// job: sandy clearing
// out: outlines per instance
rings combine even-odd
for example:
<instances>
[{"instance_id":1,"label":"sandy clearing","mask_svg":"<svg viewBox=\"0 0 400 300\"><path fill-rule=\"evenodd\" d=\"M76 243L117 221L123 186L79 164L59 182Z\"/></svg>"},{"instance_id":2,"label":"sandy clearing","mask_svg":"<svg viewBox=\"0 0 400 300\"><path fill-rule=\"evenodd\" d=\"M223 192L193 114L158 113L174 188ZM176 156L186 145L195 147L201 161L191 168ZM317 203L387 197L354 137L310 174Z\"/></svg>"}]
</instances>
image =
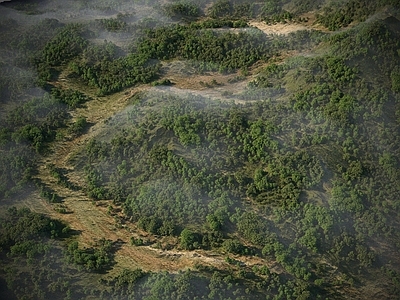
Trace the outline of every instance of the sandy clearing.
<instances>
[{"instance_id":1,"label":"sandy clearing","mask_svg":"<svg viewBox=\"0 0 400 300\"><path fill-rule=\"evenodd\" d=\"M271 35L271 34L282 35L286 35L293 32L303 30L308 30L313 29L309 26L297 23L280 23L269 25L264 22L260 22L252 21L253 22L249 22L249 25L257 28L261 30L265 33Z\"/></svg>"}]
</instances>

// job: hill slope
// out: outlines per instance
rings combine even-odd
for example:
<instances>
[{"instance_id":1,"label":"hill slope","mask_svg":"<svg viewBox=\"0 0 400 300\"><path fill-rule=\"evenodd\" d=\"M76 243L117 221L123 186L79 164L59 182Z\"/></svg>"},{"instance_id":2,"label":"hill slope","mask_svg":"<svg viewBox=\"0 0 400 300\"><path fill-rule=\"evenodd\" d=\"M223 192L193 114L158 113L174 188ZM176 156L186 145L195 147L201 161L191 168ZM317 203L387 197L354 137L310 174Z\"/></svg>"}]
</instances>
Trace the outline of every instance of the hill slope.
<instances>
[{"instance_id":1,"label":"hill slope","mask_svg":"<svg viewBox=\"0 0 400 300\"><path fill-rule=\"evenodd\" d=\"M154 19L139 15L154 4L98 1L74 4L97 16L78 23L74 16L63 15L64 21L41 18L50 14L56 0L29 5L16 1L6 4L8 18L1 22L2 53L14 53L0 60L2 118L0 136L3 172L0 189L4 217L0 221L2 266L0 274L8 286L7 297L27 298L206 299L348 299L394 299L399 293L399 163L400 21L395 1L383 1L372 4L361 1L349 1L338 4L280 1L253 3L222 1L211 3L172 2L154 6ZM23 210L5 209L12 204L26 206L52 219ZM31 14L30 26L23 25L20 18ZM104 35L112 41L98 42ZM50 224L46 228L31 224Z\"/></svg>"}]
</instances>

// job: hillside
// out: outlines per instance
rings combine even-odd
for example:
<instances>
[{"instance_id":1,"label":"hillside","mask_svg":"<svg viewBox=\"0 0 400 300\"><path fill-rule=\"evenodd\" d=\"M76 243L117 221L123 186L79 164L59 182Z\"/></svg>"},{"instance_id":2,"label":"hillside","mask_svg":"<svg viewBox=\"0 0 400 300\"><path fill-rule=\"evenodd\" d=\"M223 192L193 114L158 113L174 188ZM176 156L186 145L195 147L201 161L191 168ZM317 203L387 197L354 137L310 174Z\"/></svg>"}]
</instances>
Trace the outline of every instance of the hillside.
<instances>
[{"instance_id":1,"label":"hillside","mask_svg":"<svg viewBox=\"0 0 400 300\"><path fill-rule=\"evenodd\" d=\"M0 177L0 297L9 299L397 299L400 291L400 123L400 15L397 1L255 1L113 1L103 0L62 2L51 0L25 2L16 0L0 4L0 90L0 163L2 170Z\"/></svg>"}]
</instances>

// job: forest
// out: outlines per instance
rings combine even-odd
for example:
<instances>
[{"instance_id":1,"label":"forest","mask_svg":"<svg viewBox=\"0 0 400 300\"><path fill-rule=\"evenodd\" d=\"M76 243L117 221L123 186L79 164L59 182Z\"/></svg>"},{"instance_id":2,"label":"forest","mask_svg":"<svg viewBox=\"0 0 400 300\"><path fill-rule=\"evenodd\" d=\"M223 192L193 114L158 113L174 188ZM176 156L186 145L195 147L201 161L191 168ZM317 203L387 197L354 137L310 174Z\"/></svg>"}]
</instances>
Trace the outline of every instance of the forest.
<instances>
[{"instance_id":1,"label":"forest","mask_svg":"<svg viewBox=\"0 0 400 300\"><path fill-rule=\"evenodd\" d=\"M243 0L192 1L110 0L74 1L68 9L55 0L25 2L17 0L0 4L0 46L0 167L0 298L15 299L397 299L400 292L400 201L400 14L398 0L369 1ZM287 32L277 35L274 28L284 28ZM65 9L65 15L55 13L56 8Z\"/></svg>"}]
</instances>

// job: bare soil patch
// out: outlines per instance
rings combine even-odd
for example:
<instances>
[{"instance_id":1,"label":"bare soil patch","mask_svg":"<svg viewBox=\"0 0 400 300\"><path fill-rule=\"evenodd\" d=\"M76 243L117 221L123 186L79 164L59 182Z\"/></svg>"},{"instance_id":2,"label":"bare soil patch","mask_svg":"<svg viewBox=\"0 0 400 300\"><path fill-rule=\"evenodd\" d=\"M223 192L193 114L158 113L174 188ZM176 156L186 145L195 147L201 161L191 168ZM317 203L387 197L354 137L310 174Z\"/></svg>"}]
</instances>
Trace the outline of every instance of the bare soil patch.
<instances>
[{"instance_id":1,"label":"bare soil patch","mask_svg":"<svg viewBox=\"0 0 400 300\"><path fill-rule=\"evenodd\" d=\"M293 32L303 30L308 30L312 28L309 26L297 23L281 23L273 24L269 25L264 22L259 22L253 21L248 24L252 26L256 27L261 30L265 33L269 35L273 34L278 35L286 35Z\"/></svg>"}]
</instances>

